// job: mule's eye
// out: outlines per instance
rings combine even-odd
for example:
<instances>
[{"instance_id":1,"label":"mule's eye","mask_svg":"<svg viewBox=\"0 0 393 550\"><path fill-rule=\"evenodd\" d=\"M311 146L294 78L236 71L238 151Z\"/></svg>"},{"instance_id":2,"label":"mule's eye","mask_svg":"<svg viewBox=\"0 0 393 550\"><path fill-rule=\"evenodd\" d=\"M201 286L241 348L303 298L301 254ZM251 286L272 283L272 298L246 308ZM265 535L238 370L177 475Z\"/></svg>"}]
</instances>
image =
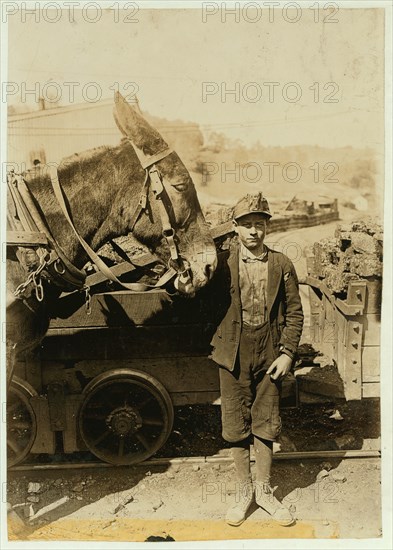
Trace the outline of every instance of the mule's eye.
<instances>
[{"instance_id":1,"label":"mule's eye","mask_svg":"<svg viewBox=\"0 0 393 550\"><path fill-rule=\"evenodd\" d=\"M182 192L186 191L188 187L188 184L186 183L182 183L173 186L177 191Z\"/></svg>"}]
</instances>

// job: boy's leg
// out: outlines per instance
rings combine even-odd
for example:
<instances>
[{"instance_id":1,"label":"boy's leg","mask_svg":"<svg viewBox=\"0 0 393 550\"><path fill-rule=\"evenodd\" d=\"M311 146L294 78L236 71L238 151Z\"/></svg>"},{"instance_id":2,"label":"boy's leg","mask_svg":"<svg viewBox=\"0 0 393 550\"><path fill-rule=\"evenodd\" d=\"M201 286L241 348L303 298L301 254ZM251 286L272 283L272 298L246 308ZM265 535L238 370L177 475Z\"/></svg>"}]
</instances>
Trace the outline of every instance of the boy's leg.
<instances>
[{"instance_id":1,"label":"boy's leg","mask_svg":"<svg viewBox=\"0 0 393 550\"><path fill-rule=\"evenodd\" d=\"M271 487L270 480L273 452L273 445L274 433L268 434L272 439L266 439L254 434L254 444L256 471L256 476L255 497L257 504L270 514L280 525L285 526L293 525L294 520L290 512L274 495Z\"/></svg>"},{"instance_id":2,"label":"boy's leg","mask_svg":"<svg viewBox=\"0 0 393 550\"><path fill-rule=\"evenodd\" d=\"M251 479L250 456L250 439L248 438L233 445L231 452L235 467L236 474L237 480L241 483L248 483Z\"/></svg>"},{"instance_id":3,"label":"boy's leg","mask_svg":"<svg viewBox=\"0 0 393 550\"><path fill-rule=\"evenodd\" d=\"M253 501L253 489L250 465L251 412L250 411L252 398L251 385L248 379L247 369L241 369L239 360L233 373L224 368L220 368L221 411L222 419L222 437L231 444L231 452L235 467L236 481L235 504L230 507L226 515L226 520L229 525L237 526L244 522L248 510Z\"/></svg>"},{"instance_id":4,"label":"boy's leg","mask_svg":"<svg viewBox=\"0 0 393 550\"><path fill-rule=\"evenodd\" d=\"M257 504L270 514L280 525L287 526L294 524L294 520L290 512L274 495L270 483L270 475L272 460L272 448L273 442L256 437L254 437L254 443L256 466L256 500Z\"/></svg>"},{"instance_id":5,"label":"boy's leg","mask_svg":"<svg viewBox=\"0 0 393 550\"><path fill-rule=\"evenodd\" d=\"M254 450L255 454L256 476L256 482L257 486L256 493L260 492L262 487L266 485L270 486L270 481L271 471L273 452L273 442L268 440L259 438L256 436L254 436Z\"/></svg>"},{"instance_id":6,"label":"boy's leg","mask_svg":"<svg viewBox=\"0 0 393 550\"><path fill-rule=\"evenodd\" d=\"M266 370L272 363L277 355L277 350L274 349L268 325L261 327L259 336L260 348L260 353L253 370L255 385L255 398L251 407L252 431L254 438L254 445L256 465L256 503L267 511L277 522L284 526L291 525L294 521L292 516L288 509L280 502L274 496L270 483L270 477L273 454L273 444L281 430L281 423L279 407L281 388L281 382L274 381L266 374Z\"/></svg>"},{"instance_id":7,"label":"boy's leg","mask_svg":"<svg viewBox=\"0 0 393 550\"><path fill-rule=\"evenodd\" d=\"M253 488L250 464L250 437L235 444L232 444L231 452L235 467L237 485L235 493L235 504L228 509L226 516L226 522L231 525L238 526L243 523L246 518L247 512L254 499Z\"/></svg>"}]
</instances>

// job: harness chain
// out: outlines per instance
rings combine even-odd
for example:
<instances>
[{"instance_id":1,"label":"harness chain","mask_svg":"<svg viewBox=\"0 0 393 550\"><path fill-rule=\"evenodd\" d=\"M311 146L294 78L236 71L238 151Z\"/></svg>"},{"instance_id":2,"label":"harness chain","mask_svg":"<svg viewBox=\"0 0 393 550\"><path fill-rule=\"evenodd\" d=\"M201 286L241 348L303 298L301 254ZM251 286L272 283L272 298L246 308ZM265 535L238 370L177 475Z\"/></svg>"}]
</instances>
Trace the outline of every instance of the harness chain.
<instances>
[{"instance_id":1,"label":"harness chain","mask_svg":"<svg viewBox=\"0 0 393 550\"><path fill-rule=\"evenodd\" d=\"M40 232L38 227L23 201L18 188L18 184L20 180L14 173L9 173L7 180L8 192L7 225L11 229L8 233L16 247L16 255L20 263L29 273L28 277L25 282L19 285L16 289L14 293L17 298L24 299L24 293L29 285L33 284L38 302L43 301L43 288L41 278L41 273L46 266L49 255L47 249L37 244L38 243L47 245L47 240L45 235ZM27 233L29 238L27 243L23 243L22 238ZM31 309L29 305L25 302L27 306Z\"/></svg>"}]
</instances>

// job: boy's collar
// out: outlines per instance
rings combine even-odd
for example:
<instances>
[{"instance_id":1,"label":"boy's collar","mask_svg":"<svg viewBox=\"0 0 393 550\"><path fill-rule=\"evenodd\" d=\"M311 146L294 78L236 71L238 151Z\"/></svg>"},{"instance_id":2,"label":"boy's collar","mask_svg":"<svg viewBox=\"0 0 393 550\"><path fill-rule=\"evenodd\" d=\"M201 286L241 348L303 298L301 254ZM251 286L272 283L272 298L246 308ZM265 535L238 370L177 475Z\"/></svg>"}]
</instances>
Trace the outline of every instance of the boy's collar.
<instances>
[{"instance_id":1,"label":"boy's collar","mask_svg":"<svg viewBox=\"0 0 393 550\"><path fill-rule=\"evenodd\" d=\"M240 256L243 261L263 261L265 258L267 254L268 250L266 246L267 245L263 245L263 251L261 255L257 256L240 242Z\"/></svg>"}]
</instances>

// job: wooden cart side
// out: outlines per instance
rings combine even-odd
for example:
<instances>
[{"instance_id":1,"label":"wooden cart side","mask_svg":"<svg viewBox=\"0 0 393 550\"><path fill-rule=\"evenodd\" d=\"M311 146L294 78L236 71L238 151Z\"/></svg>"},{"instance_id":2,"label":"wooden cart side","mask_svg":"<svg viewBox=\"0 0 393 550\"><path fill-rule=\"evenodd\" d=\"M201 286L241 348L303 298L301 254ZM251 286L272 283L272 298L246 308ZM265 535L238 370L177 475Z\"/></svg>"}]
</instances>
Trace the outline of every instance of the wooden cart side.
<instances>
[{"instance_id":1,"label":"wooden cart side","mask_svg":"<svg viewBox=\"0 0 393 550\"><path fill-rule=\"evenodd\" d=\"M345 396L347 400L357 400L370 397L379 397L380 393L380 312L379 291L374 281L355 281L349 283L348 294L345 302L329 292L323 282L309 275L305 282L309 285L311 337L316 346L335 363L344 384Z\"/></svg>"}]
</instances>

